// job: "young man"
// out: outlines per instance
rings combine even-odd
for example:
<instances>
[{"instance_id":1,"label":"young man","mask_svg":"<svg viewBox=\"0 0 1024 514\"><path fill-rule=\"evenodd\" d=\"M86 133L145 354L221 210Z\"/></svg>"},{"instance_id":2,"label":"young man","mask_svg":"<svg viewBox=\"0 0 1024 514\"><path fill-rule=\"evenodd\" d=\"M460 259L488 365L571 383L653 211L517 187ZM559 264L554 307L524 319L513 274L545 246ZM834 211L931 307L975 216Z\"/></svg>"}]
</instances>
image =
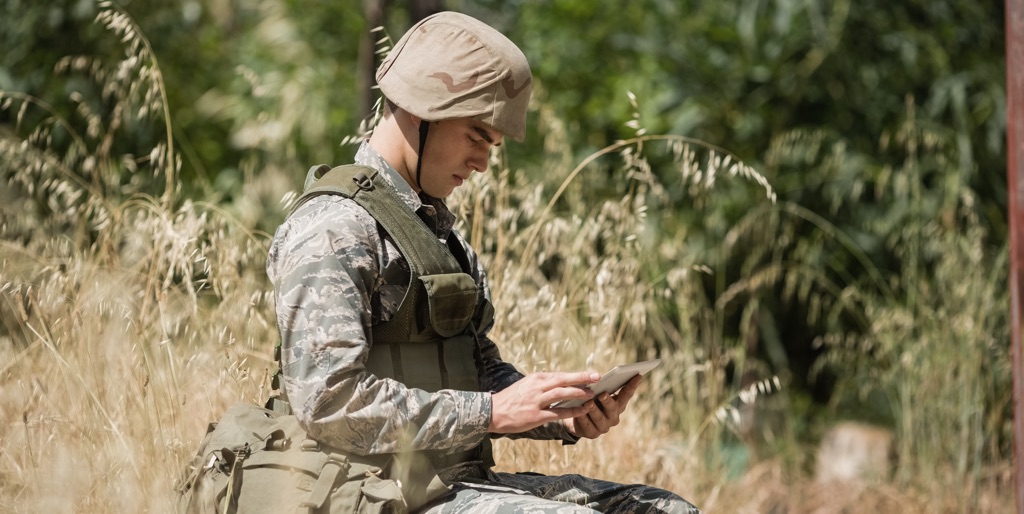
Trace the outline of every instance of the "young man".
<instances>
[{"instance_id":1,"label":"young man","mask_svg":"<svg viewBox=\"0 0 1024 514\"><path fill-rule=\"evenodd\" d=\"M670 492L641 485L625 485L572 475L555 477L493 472L488 438L502 435L574 442L581 438L597 438L615 425L641 381L637 376L617 394L594 397L577 385L597 382L599 375L590 371L524 374L502 361L496 346L487 336L492 314L486 277L475 254L457 230L444 198L476 172L486 172L490 149L508 139L523 140L532 76L524 55L513 43L492 28L469 16L445 11L421 21L403 36L377 71L377 81L387 101L386 114L356 153L357 168L311 169L302 203L277 231L269 253L268 273L275 286L282 351L283 389L293 413L312 440L354 458L398 456L394 460L428 472L406 472L398 482L407 495L406 502L425 512L695 512L694 506ZM588 400L579 408L551 408L553 402L575 399ZM332 177L341 185L354 183L348 195L322 185Z\"/></svg>"}]
</instances>

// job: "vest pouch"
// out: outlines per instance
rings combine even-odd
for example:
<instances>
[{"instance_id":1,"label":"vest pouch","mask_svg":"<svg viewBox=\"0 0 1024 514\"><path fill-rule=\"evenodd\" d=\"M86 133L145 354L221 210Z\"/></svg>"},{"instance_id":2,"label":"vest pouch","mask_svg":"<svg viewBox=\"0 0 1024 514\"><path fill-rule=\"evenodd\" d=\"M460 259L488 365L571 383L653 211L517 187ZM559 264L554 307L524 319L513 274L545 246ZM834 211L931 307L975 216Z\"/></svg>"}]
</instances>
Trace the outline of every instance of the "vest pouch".
<instances>
[{"instance_id":1,"label":"vest pouch","mask_svg":"<svg viewBox=\"0 0 1024 514\"><path fill-rule=\"evenodd\" d=\"M471 276L465 273L452 273L448 274L423 275L419 277L426 291L428 299L429 322L436 333L443 337L450 337L463 332L469 324L476 310L479 291L476 283Z\"/></svg>"},{"instance_id":2,"label":"vest pouch","mask_svg":"<svg viewBox=\"0 0 1024 514\"><path fill-rule=\"evenodd\" d=\"M402 491L395 481L382 479L373 475L371 475L359 482L358 497L355 502L356 507L353 512L361 514L381 514L404 511L406 507L402 495Z\"/></svg>"},{"instance_id":3,"label":"vest pouch","mask_svg":"<svg viewBox=\"0 0 1024 514\"><path fill-rule=\"evenodd\" d=\"M328 508L324 508L321 512L364 514L404 514L416 509L419 505L409 505L398 481L387 477L382 468L375 466L352 462L348 475L344 482L332 491Z\"/></svg>"}]
</instances>

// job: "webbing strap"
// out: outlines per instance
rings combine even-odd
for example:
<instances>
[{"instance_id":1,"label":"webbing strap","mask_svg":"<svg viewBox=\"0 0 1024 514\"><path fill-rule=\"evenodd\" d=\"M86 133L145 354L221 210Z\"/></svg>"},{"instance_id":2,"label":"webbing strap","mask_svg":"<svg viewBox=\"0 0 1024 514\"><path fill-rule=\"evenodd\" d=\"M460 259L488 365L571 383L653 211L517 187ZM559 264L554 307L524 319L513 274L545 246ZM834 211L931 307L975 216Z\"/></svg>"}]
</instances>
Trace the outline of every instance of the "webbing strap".
<instances>
[{"instance_id":1,"label":"webbing strap","mask_svg":"<svg viewBox=\"0 0 1024 514\"><path fill-rule=\"evenodd\" d=\"M396 245L418 275L442 273L457 273L462 271L458 263L450 253L447 248L408 205L401 200L395 187L374 169L371 176L372 186L367 192L379 188L387 194L358 194L353 198L376 219L395 240Z\"/></svg>"},{"instance_id":2,"label":"webbing strap","mask_svg":"<svg viewBox=\"0 0 1024 514\"><path fill-rule=\"evenodd\" d=\"M457 273L462 271L458 263L445 246L410 207L400 199L397 189L375 169L355 164L335 167L323 173L323 166L310 169L314 181L308 185L298 203L303 203L313 197L325 194L338 194L353 199L381 224L394 240L396 245L417 275L444 273ZM384 194L369 194L377 189Z\"/></svg>"},{"instance_id":3,"label":"webbing strap","mask_svg":"<svg viewBox=\"0 0 1024 514\"><path fill-rule=\"evenodd\" d=\"M225 513L234 512L237 508L237 500L239 496L241 487L242 463L248 455L249 449L247 444L241 451L235 452L225 448L221 450L221 456L226 459L230 454L231 460L225 495L221 502L220 511Z\"/></svg>"},{"instance_id":4,"label":"webbing strap","mask_svg":"<svg viewBox=\"0 0 1024 514\"><path fill-rule=\"evenodd\" d=\"M321 471L317 481L308 499L302 502L299 507L298 512L305 514L313 514L324 505L333 488L338 476L347 474L349 467L348 463L344 456L336 453L331 453L328 458Z\"/></svg>"},{"instance_id":5,"label":"webbing strap","mask_svg":"<svg viewBox=\"0 0 1024 514\"><path fill-rule=\"evenodd\" d=\"M406 341L410 339L409 327L415 326L417 306L421 290L418 286L418 277L432 274L464 272L459 263L449 250L406 203L402 201L397 190L381 173L370 167L359 165L343 165L325 171L325 166L311 168L306 189L299 201L300 205L312 197L324 194L338 194L354 200L368 212L391 236L395 244L410 266L410 286L397 312L386 322L374 328L374 340L381 342Z\"/></svg>"},{"instance_id":6,"label":"webbing strap","mask_svg":"<svg viewBox=\"0 0 1024 514\"><path fill-rule=\"evenodd\" d=\"M463 271L448 249L415 213L399 197L393 185L376 173L372 183L386 194L361 194L353 198L378 221L391 236L399 250L409 264L410 270L410 284L398 310L388 321L374 328L375 341L408 341L413 334L408 328L416 326L417 309L422 291L418 281L420 276L445 273L459 273Z\"/></svg>"}]
</instances>

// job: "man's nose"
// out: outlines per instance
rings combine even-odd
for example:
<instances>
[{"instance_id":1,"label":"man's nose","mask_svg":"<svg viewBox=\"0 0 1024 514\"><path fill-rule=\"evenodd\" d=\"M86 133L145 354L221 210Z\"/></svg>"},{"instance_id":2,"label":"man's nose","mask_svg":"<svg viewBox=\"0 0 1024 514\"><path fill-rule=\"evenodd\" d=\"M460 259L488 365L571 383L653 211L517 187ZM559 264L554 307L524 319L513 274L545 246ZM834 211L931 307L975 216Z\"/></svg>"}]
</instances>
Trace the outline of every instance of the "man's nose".
<instances>
[{"instance_id":1,"label":"man's nose","mask_svg":"<svg viewBox=\"0 0 1024 514\"><path fill-rule=\"evenodd\" d=\"M484 173L488 171L490 153L489 149L477 153L472 156L469 167L476 172Z\"/></svg>"}]
</instances>

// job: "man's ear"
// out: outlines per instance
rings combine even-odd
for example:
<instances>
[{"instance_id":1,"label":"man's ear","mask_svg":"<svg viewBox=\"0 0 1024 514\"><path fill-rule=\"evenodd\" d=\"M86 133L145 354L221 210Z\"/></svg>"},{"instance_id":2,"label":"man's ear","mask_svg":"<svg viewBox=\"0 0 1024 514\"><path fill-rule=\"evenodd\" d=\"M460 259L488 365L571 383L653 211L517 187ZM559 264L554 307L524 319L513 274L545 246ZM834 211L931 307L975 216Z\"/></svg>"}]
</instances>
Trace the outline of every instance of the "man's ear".
<instances>
[{"instance_id":1,"label":"man's ear","mask_svg":"<svg viewBox=\"0 0 1024 514\"><path fill-rule=\"evenodd\" d=\"M413 125L414 126L418 127L419 126L422 119L419 117L413 114L403 110L402 112L407 116L409 120Z\"/></svg>"}]
</instances>

